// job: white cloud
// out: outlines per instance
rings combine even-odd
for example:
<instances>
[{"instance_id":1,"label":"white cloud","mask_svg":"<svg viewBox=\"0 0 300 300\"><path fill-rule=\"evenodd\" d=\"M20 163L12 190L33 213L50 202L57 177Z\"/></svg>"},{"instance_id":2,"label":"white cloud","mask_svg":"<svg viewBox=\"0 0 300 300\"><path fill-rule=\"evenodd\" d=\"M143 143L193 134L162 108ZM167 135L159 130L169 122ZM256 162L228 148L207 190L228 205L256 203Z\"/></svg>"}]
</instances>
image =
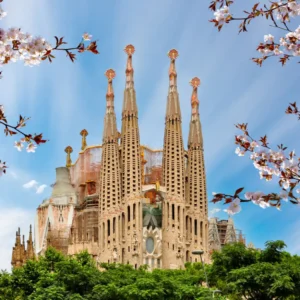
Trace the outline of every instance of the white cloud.
<instances>
[{"instance_id":1,"label":"white cloud","mask_svg":"<svg viewBox=\"0 0 300 300\"><path fill-rule=\"evenodd\" d=\"M213 209L209 212L209 216L212 217L216 214L222 210L218 208L215 208Z\"/></svg>"},{"instance_id":2,"label":"white cloud","mask_svg":"<svg viewBox=\"0 0 300 300\"><path fill-rule=\"evenodd\" d=\"M33 187L36 187L38 183L36 180L32 180L22 186L25 187L23 188L29 189Z\"/></svg>"},{"instance_id":3,"label":"white cloud","mask_svg":"<svg viewBox=\"0 0 300 300\"><path fill-rule=\"evenodd\" d=\"M48 186L44 184L43 184L39 186L38 186L36 190L36 193L39 194L43 193L44 189Z\"/></svg>"},{"instance_id":4,"label":"white cloud","mask_svg":"<svg viewBox=\"0 0 300 300\"><path fill-rule=\"evenodd\" d=\"M34 217L34 211L29 211L18 207L14 208L5 208L1 207L0 226L1 230L0 231L0 240L5 242L1 243L0 252L0 270L5 269L10 270L11 266L11 261L12 249L13 245L14 247L16 232L19 226L20 227L22 236L24 233L27 241L29 230L29 225L33 223Z\"/></svg>"},{"instance_id":5,"label":"white cloud","mask_svg":"<svg viewBox=\"0 0 300 300\"><path fill-rule=\"evenodd\" d=\"M36 189L36 193L39 194L43 193L45 189L47 186L46 184L38 185L38 182L36 180L32 180L22 186L27 189L35 188Z\"/></svg>"}]
</instances>

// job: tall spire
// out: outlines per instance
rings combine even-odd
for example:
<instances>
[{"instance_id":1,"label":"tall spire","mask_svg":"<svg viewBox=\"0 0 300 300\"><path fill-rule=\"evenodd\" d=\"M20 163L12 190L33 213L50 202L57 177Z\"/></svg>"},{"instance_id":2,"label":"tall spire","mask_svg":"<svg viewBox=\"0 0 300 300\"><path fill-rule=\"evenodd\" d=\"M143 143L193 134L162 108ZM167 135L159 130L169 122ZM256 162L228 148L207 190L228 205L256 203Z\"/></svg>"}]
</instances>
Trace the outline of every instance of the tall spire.
<instances>
[{"instance_id":1,"label":"tall spire","mask_svg":"<svg viewBox=\"0 0 300 300\"><path fill-rule=\"evenodd\" d=\"M115 111L114 110L114 93L113 89L112 82L116 75L114 70L108 69L105 74L108 80L108 86L106 96L106 112L104 120L103 143L102 151L101 186L101 194L100 205L102 210L106 210L117 206L120 202L120 181L118 149L118 135Z\"/></svg>"},{"instance_id":2,"label":"tall spire","mask_svg":"<svg viewBox=\"0 0 300 300\"><path fill-rule=\"evenodd\" d=\"M30 225L29 238L27 241L27 247L26 258L29 259L34 259L34 249L32 235L32 225Z\"/></svg>"},{"instance_id":3,"label":"tall spire","mask_svg":"<svg viewBox=\"0 0 300 300\"><path fill-rule=\"evenodd\" d=\"M24 235L23 238L23 245L21 242L21 237L20 228L18 228L18 230L16 233L16 241L12 251L12 259L11 263L13 267L19 267L23 265L26 261L26 254L24 240Z\"/></svg>"},{"instance_id":4,"label":"tall spire","mask_svg":"<svg viewBox=\"0 0 300 300\"><path fill-rule=\"evenodd\" d=\"M188 148L193 147L191 148L196 148L198 147L203 148L203 140L202 131L199 113L199 103L197 91L199 86L200 86L200 80L198 77L194 77L190 82L190 83L193 88L191 100L192 113L191 115L190 128L188 142Z\"/></svg>"},{"instance_id":5,"label":"tall spire","mask_svg":"<svg viewBox=\"0 0 300 300\"><path fill-rule=\"evenodd\" d=\"M117 237L116 231L119 227L120 223L121 188L119 146L118 142L119 136L117 129L116 117L114 109L114 93L112 84L112 80L116 75L114 70L110 69L105 74L108 80L108 86L106 96L106 112L104 120L104 125L102 151L100 176L99 211L99 239L102 245L100 246L98 254L101 262L106 262L111 260L110 248L115 246L120 247L121 243L119 234ZM122 252L118 248L118 253Z\"/></svg>"},{"instance_id":6,"label":"tall spire","mask_svg":"<svg viewBox=\"0 0 300 300\"><path fill-rule=\"evenodd\" d=\"M138 122L138 111L136 101L136 95L134 87L134 77L133 79L134 70L132 64L132 56L135 51L134 45L127 45L124 50L127 54L126 77L126 85L124 95L122 114L121 146L122 152L121 164L122 172L122 197L127 197L141 194L141 168L140 145L140 140Z\"/></svg>"},{"instance_id":7,"label":"tall spire","mask_svg":"<svg viewBox=\"0 0 300 300\"><path fill-rule=\"evenodd\" d=\"M133 88L134 86L134 80L133 76L134 74L134 70L132 64L132 55L134 54L135 50L134 46L130 44L131 45L127 45L124 50L127 55L128 55L126 69L126 88Z\"/></svg>"},{"instance_id":8,"label":"tall spire","mask_svg":"<svg viewBox=\"0 0 300 300\"><path fill-rule=\"evenodd\" d=\"M110 69L106 71L105 76L106 76L108 80L108 84L106 96L106 112L104 121L103 142L104 143L112 142L116 140L118 138L118 134L116 121L116 117L114 109L114 92L112 82L116 75L115 71L111 69Z\"/></svg>"},{"instance_id":9,"label":"tall spire","mask_svg":"<svg viewBox=\"0 0 300 300\"><path fill-rule=\"evenodd\" d=\"M172 119L174 120L177 119L181 121L181 113L179 100L179 96L177 90L177 74L175 65L175 61L176 59L179 55L177 50L173 49L169 51L168 55L170 59L169 76L169 92L167 104L166 119L166 121Z\"/></svg>"},{"instance_id":10,"label":"tall spire","mask_svg":"<svg viewBox=\"0 0 300 300\"><path fill-rule=\"evenodd\" d=\"M178 51L174 49L169 51L168 55L171 61L169 72L169 89L167 101L167 107L165 121L164 147L163 152L163 176L164 184L166 187L166 191L178 196L184 199L184 153L181 120L181 112L180 108L179 95L177 91L177 74L175 66L175 61L178 56Z\"/></svg>"},{"instance_id":11,"label":"tall spire","mask_svg":"<svg viewBox=\"0 0 300 300\"><path fill-rule=\"evenodd\" d=\"M197 90L200 84L200 78L194 77L190 82L193 89L191 99L191 116L188 143L188 158L186 175L187 173L186 196L186 203L189 207L189 212L193 215L191 222L200 227L191 238L191 245L193 245L193 250L199 249L201 247L204 251L204 258L207 259L209 255L208 250L208 234L207 203L206 178L205 169L203 147L203 140L199 112L199 102L197 92ZM215 247L219 247L216 243Z\"/></svg>"},{"instance_id":12,"label":"tall spire","mask_svg":"<svg viewBox=\"0 0 300 300\"><path fill-rule=\"evenodd\" d=\"M188 147L188 155L187 174L188 178L186 199L188 204L194 209L192 210L199 211L204 217L207 213L207 205L206 182L205 166L204 161L203 143L203 139L200 119L199 112L199 102L197 92L197 90L200 84L200 78L194 77L190 82L193 89L192 93L191 102L191 117L189 130Z\"/></svg>"},{"instance_id":13,"label":"tall spire","mask_svg":"<svg viewBox=\"0 0 300 300\"><path fill-rule=\"evenodd\" d=\"M16 246L22 245L21 244L21 240L20 227L18 227L18 231L16 233Z\"/></svg>"},{"instance_id":14,"label":"tall spire","mask_svg":"<svg viewBox=\"0 0 300 300\"><path fill-rule=\"evenodd\" d=\"M177 91L177 74L175 66L175 61L178 56L178 50L172 49L168 54L171 61L169 71L169 88L167 100L167 106L165 120L164 145L163 150L163 184L166 190L166 194L163 206L163 215L165 227L163 231L162 236L164 242L163 249L163 267L168 268L176 261L178 266L183 267L184 263L182 253L183 250L180 243L175 247L174 242L184 236L185 232L183 228L185 204L185 180L184 169L185 163L181 122L181 112L180 108L179 95ZM175 223L180 219L180 227Z\"/></svg>"},{"instance_id":15,"label":"tall spire","mask_svg":"<svg viewBox=\"0 0 300 300\"><path fill-rule=\"evenodd\" d=\"M125 243L123 245L124 249L128 249L132 248L134 263L139 267L142 263L142 231L137 229L141 226L142 214L142 198L141 170L140 139L138 121L138 112L136 100L136 93L134 87L134 70L132 64L132 56L135 51L134 45L127 45L124 50L127 55L126 74L126 82L124 94L122 113L121 146L121 165L122 187L122 202L125 213L122 215L122 219L128 221L128 226L123 229L122 238ZM123 264L128 259L132 259L130 252L122 258Z\"/></svg>"}]
</instances>

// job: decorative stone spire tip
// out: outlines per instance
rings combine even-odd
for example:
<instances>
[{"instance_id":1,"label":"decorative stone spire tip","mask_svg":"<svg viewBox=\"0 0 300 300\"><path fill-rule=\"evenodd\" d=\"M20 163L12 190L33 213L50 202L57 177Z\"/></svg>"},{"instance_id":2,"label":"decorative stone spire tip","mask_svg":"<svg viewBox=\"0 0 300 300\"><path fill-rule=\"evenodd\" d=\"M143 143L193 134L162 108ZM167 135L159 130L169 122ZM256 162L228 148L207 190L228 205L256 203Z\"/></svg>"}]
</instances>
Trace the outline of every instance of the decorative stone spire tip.
<instances>
[{"instance_id":1,"label":"decorative stone spire tip","mask_svg":"<svg viewBox=\"0 0 300 300\"><path fill-rule=\"evenodd\" d=\"M105 74L105 75L109 81L115 78L116 74L114 70L112 69L110 69L106 71Z\"/></svg>"},{"instance_id":2,"label":"decorative stone spire tip","mask_svg":"<svg viewBox=\"0 0 300 300\"><path fill-rule=\"evenodd\" d=\"M135 51L135 49L133 45L130 44L126 46L124 50L127 55L128 55L127 60L126 69L125 74L126 72L126 89L129 88L133 88L134 81L133 77L134 71L132 63L132 56Z\"/></svg>"},{"instance_id":3,"label":"decorative stone spire tip","mask_svg":"<svg viewBox=\"0 0 300 300\"><path fill-rule=\"evenodd\" d=\"M126 46L124 50L127 55L130 56L133 54L134 54L135 50L135 47L131 44L130 44Z\"/></svg>"},{"instance_id":4,"label":"decorative stone spire tip","mask_svg":"<svg viewBox=\"0 0 300 300\"><path fill-rule=\"evenodd\" d=\"M73 150L71 146L67 146L64 151L67 153L66 163L66 167L71 167L72 163L71 156L71 152L72 154Z\"/></svg>"},{"instance_id":5,"label":"decorative stone spire tip","mask_svg":"<svg viewBox=\"0 0 300 300\"><path fill-rule=\"evenodd\" d=\"M171 90L169 91L171 91L177 86L176 77L177 79L177 74L175 66L175 61L176 59L179 55L177 50L175 49L173 49L168 52L168 56L171 60L169 71L169 83Z\"/></svg>"},{"instance_id":6,"label":"decorative stone spire tip","mask_svg":"<svg viewBox=\"0 0 300 300\"><path fill-rule=\"evenodd\" d=\"M114 93L112 84L112 80L115 78L116 74L114 70L112 69L110 69L105 72L105 76L107 77L108 81L108 85L106 97L107 99L108 100L109 97L109 99L114 97ZM107 102L107 107L108 109L111 105L112 107L112 101L108 101Z\"/></svg>"},{"instance_id":7,"label":"decorative stone spire tip","mask_svg":"<svg viewBox=\"0 0 300 300\"><path fill-rule=\"evenodd\" d=\"M175 60L179 55L178 51L175 49L171 49L168 53L168 57L172 59L173 60Z\"/></svg>"},{"instance_id":8,"label":"decorative stone spire tip","mask_svg":"<svg viewBox=\"0 0 300 300\"><path fill-rule=\"evenodd\" d=\"M190 84L193 88L192 96L191 97L192 115L196 115L198 114L198 110L199 102L198 97L197 90L200 85L201 82L199 78L198 77L194 77L190 82Z\"/></svg>"},{"instance_id":9,"label":"decorative stone spire tip","mask_svg":"<svg viewBox=\"0 0 300 300\"><path fill-rule=\"evenodd\" d=\"M82 137L82 143L81 150L85 150L85 149L87 146L86 140L86 136L88 136L88 133L86 129L82 129L84 130L81 130L80 134Z\"/></svg>"},{"instance_id":10,"label":"decorative stone spire tip","mask_svg":"<svg viewBox=\"0 0 300 300\"><path fill-rule=\"evenodd\" d=\"M199 87L201 82L199 78L198 77L194 77L190 82L191 86L195 88Z\"/></svg>"}]
</instances>

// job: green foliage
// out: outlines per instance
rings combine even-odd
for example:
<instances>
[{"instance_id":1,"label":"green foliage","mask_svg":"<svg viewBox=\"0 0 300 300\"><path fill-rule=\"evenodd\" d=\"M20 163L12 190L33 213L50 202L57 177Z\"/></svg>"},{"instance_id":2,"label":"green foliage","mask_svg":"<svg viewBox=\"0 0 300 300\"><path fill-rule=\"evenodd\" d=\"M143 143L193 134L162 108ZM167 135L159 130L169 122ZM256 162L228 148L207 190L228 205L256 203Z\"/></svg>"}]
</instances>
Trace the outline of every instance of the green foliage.
<instances>
[{"instance_id":1,"label":"green foliage","mask_svg":"<svg viewBox=\"0 0 300 300\"><path fill-rule=\"evenodd\" d=\"M198 299L210 299L212 293L209 289L202 287L201 284L205 279L201 263L197 264L189 265L186 270L161 270L157 269L152 272L147 272L147 266L141 266L137 271L130 265L113 264L101 263L101 270L97 268L95 263L91 256L85 251L78 254L73 257L66 257L52 248L48 248L44 256L37 261L29 261L22 267L13 270L11 274L4 272L0 272L0 300L84 300L116 300L135 300L168 299L172 300L181 299L187 300Z\"/></svg>"},{"instance_id":2,"label":"green foliage","mask_svg":"<svg viewBox=\"0 0 300 300\"><path fill-rule=\"evenodd\" d=\"M263 300L286 299L295 300L300 299L300 256L292 256L288 253L282 250L287 246L281 241L271 241L266 243L266 248L262 251L250 249L239 243L227 245L219 252L213 253L213 263L209 272L209 279L211 284L215 284L218 289L222 290L223 295L227 295L231 300L244 299Z\"/></svg>"},{"instance_id":3,"label":"green foliage","mask_svg":"<svg viewBox=\"0 0 300 300\"><path fill-rule=\"evenodd\" d=\"M29 261L21 268L13 269L11 274L4 271L0 271L0 300L130 300L199 300L212 299L213 292L220 289L221 293L215 293L214 299L223 300L227 299L236 300L244 299L259 300L300 300L300 257L291 255L284 251L285 245L282 241L266 242L266 248L262 251L251 249L247 249L244 245L239 243L226 245L220 252L213 253L213 264L204 266L208 276L210 289L203 287L201 283L205 283L205 276L202 263L186 263L184 270L165 270L157 269L151 272L147 271L147 266L142 266L136 271L131 265L113 264L102 263L99 269L90 255L85 251L71 257L64 256L51 247L46 251L45 256L36 261Z\"/></svg>"}]
</instances>

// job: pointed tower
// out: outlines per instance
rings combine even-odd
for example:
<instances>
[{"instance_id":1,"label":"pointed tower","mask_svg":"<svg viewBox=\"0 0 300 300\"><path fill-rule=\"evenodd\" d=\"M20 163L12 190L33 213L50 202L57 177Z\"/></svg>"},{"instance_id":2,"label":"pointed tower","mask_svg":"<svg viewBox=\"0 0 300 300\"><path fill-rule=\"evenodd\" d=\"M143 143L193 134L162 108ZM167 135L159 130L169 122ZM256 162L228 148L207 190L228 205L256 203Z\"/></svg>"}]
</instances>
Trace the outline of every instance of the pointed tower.
<instances>
[{"instance_id":1,"label":"pointed tower","mask_svg":"<svg viewBox=\"0 0 300 300\"><path fill-rule=\"evenodd\" d=\"M126 241L122 250L127 254L122 258L123 263L130 262L137 267L141 265L142 261L142 249L141 245L142 241L142 199L141 170L140 139L138 121L138 111L136 101L136 95L134 87L134 70L132 64L132 56L135 51L134 45L127 45L124 50L127 54L126 79L126 83L124 95L122 114L121 145L121 163L122 185L122 196L124 207L124 214L126 225L126 239L123 237Z\"/></svg>"},{"instance_id":2,"label":"pointed tower","mask_svg":"<svg viewBox=\"0 0 300 300\"><path fill-rule=\"evenodd\" d=\"M121 147L122 181L122 198L125 200L136 195L141 196L141 170L140 147L140 139L138 121L138 111L136 101L136 95L134 87L134 77L133 79L134 70L132 66L132 56L135 50L135 48L131 45L127 45L124 51L128 54L126 72L126 85L124 93L124 97L122 113Z\"/></svg>"},{"instance_id":3,"label":"pointed tower","mask_svg":"<svg viewBox=\"0 0 300 300\"><path fill-rule=\"evenodd\" d=\"M13 247L12 256L12 262L11 260L12 267L20 267L24 264L26 260L25 253L25 248L23 244L21 243L21 239L20 228L18 228L18 230L16 233L16 237L15 246Z\"/></svg>"},{"instance_id":4,"label":"pointed tower","mask_svg":"<svg viewBox=\"0 0 300 300\"><path fill-rule=\"evenodd\" d=\"M26 258L27 260L31 260L35 258L34 249L33 241L32 236L32 227L30 224L29 239L27 241L27 247Z\"/></svg>"},{"instance_id":5,"label":"pointed tower","mask_svg":"<svg viewBox=\"0 0 300 300\"><path fill-rule=\"evenodd\" d=\"M203 139L199 111L199 102L197 92L197 90L200 84L200 79L196 77L189 81L193 89L192 93L191 102L192 110L190 124L188 142L188 155L187 174L186 197L186 202L189 208L185 217L187 226L187 234L186 238L187 246L187 250L191 251L200 249L204 251L204 259L208 259L208 232L207 203L206 180L204 159L203 146Z\"/></svg>"},{"instance_id":6,"label":"pointed tower","mask_svg":"<svg viewBox=\"0 0 300 300\"><path fill-rule=\"evenodd\" d=\"M181 242L176 243L176 239L181 240L184 234L183 229L183 222L185 199L184 201L185 193L184 162L184 153L182 132L181 123L181 113L179 99L179 95L177 91L177 75L175 65L175 61L178 56L178 52L174 49L169 51L168 55L171 60L169 72L169 89L167 101L167 107L165 119L164 148L163 146L163 184L166 190L166 194L163 206L163 268L176 268L183 267L184 264L182 252L183 250Z\"/></svg>"},{"instance_id":7,"label":"pointed tower","mask_svg":"<svg viewBox=\"0 0 300 300\"><path fill-rule=\"evenodd\" d=\"M100 181L99 224L100 241L99 246L99 258L100 262L120 262L120 238L119 231L121 221L120 216L121 194L121 184L119 158L119 150L118 141L119 135L117 129L116 117L114 109L114 93L112 83L115 76L115 71L111 69L105 72L105 74L108 80L108 87L106 97L106 111L104 121L104 125L102 151Z\"/></svg>"}]
</instances>

